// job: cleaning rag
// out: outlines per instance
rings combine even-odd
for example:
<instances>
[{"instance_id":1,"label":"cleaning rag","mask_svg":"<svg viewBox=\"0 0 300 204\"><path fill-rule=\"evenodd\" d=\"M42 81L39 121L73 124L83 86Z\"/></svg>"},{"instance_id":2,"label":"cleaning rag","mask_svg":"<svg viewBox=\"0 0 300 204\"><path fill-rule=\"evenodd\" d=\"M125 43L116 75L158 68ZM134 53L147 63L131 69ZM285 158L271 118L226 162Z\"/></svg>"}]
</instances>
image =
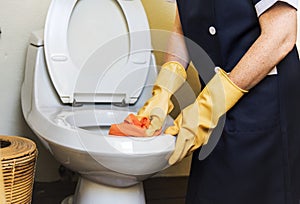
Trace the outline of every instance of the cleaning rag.
<instances>
[{"instance_id":1,"label":"cleaning rag","mask_svg":"<svg viewBox=\"0 0 300 204\"><path fill-rule=\"evenodd\" d=\"M146 136L146 131L149 127L151 123L150 119L147 117L137 117L137 116L133 114L129 114L125 119L124 122L117 124L112 124L109 131L109 135L126 136L132 136L141 137ZM154 132L153 136L156 136L160 134L161 132L161 130Z\"/></svg>"}]
</instances>

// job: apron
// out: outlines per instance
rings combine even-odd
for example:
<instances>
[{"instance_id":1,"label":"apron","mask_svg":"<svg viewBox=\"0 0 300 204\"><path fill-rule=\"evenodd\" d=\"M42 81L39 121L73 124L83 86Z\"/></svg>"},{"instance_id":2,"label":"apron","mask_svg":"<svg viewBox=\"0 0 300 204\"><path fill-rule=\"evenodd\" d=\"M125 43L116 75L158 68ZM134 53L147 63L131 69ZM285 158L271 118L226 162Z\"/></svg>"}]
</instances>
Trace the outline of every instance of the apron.
<instances>
[{"instance_id":1,"label":"apron","mask_svg":"<svg viewBox=\"0 0 300 204\"><path fill-rule=\"evenodd\" d=\"M240 100L231 110L226 113L226 120L222 135L216 146L210 155L201 162L198 158L200 148L194 152L191 166L186 203L191 204L300 204L300 89L300 66L298 53L296 47L276 66L277 74L269 75L247 93ZM216 66L223 68L226 72L230 72L260 34L260 29L254 3L250 0L177 0L184 35L202 48L209 56ZM193 51L191 43L187 43L188 48L191 59L201 75L204 69L213 69L213 67L204 67L197 53Z\"/></svg>"}]
</instances>

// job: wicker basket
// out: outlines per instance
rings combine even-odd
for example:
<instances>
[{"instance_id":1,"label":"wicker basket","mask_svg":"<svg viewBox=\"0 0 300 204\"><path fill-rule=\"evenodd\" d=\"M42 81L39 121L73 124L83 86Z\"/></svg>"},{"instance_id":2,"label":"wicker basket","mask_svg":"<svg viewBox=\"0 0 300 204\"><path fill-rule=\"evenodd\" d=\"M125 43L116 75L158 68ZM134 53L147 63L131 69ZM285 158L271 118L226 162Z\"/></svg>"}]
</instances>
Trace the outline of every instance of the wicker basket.
<instances>
[{"instance_id":1,"label":"wicker basket","mask_svg":"<svg viewBox=\"0 0 300 204\"><path fill-rule=\"evenodd\" d=\"M0 136L0 142L1 146L0 151L0 159L2 166L2 173L0 172L0 189L5 192L0 192L0 194L5 194L5 199L1 196L4 201L1 201L7 204L16 204L18 203L23 204L27 204L31 203L33 186L34 181L35 165L37 157L37 150L36 146L34 142L28 139L22 137L14 136Z\"/></svg>"}]
</instances>

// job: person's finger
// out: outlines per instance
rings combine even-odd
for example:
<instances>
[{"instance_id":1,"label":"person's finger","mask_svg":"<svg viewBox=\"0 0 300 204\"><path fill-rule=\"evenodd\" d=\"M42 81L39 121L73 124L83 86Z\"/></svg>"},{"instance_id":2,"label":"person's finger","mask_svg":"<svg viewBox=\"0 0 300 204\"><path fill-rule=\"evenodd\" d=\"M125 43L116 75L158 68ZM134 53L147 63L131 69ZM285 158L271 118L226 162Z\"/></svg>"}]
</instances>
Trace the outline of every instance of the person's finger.
<instances>
[{"instance_id":1,"label":"person's finger","mask_svg":"<svg viewBox=\"0 0 300 204\"><path fill-rule=\"evenodd\" d=\"M146 134L147 136L151 136L154 135L155 132L161 129L162 125L162 123L163 123L159 117L154 116L151 118L151 122L149 128L146 129Z\"/></svg>"}]
</instances>

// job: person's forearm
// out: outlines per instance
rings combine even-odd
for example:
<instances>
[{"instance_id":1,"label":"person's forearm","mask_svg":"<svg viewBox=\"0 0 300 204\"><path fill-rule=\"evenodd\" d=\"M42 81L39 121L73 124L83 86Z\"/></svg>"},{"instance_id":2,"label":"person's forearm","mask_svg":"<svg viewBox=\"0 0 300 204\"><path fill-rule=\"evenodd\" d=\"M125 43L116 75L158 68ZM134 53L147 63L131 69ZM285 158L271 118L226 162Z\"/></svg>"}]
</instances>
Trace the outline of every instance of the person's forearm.
<instances>
[{"instance_id":1,"label":"person's forearm","mask_svg":"<svg viewBox=\"0 0 300 204\"><path fill-rule=\"evenodd\" d=\"M296 43L297 29L297 17L296 10L285 3L276 3L273 7L260 16L259 20L261 27L261 34L259 37L242 58L230 73L229 77L236 85L245 90L249 90L261 81L292 49Z\"/></svg>"},{"instance_id":2,"label":"person's forearm","mask_svg":"<svg viewBox=\"0 0 300 204\"><path fill-rule=\"evenodd\" d=\"M171 61L176 61L180 63L185 67L187 67L189 63L189 59L187 50L183 34L180 20L179 15L177 9L175 19L173 31L170 36L168 44L167 52L165 56L165 58L166 62Z\"/></svg>"}]
</instances>

